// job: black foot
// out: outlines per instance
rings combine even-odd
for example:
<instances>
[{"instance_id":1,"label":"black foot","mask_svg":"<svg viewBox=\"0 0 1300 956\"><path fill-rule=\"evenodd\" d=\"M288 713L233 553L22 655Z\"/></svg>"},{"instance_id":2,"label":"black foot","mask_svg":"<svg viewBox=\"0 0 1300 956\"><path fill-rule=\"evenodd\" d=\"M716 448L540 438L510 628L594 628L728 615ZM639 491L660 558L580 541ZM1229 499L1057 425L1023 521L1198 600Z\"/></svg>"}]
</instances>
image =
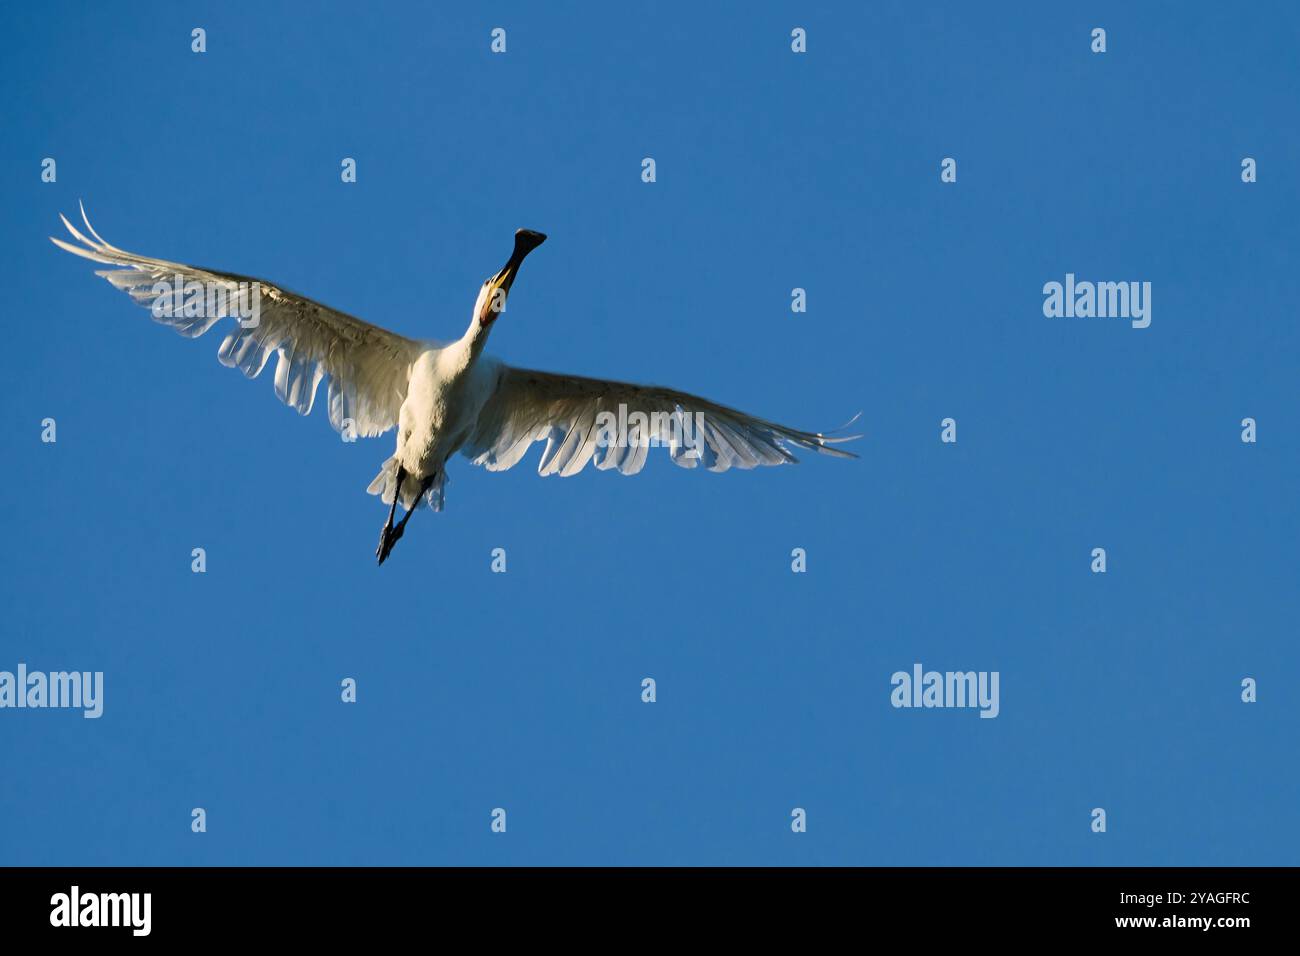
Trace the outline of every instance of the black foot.
<instances>
[{"instance_id":1,"label":"black foot","mask_svg":"<svg viewBox=\"0 0 1300 956\"><path fill-rule=\"evenodd\" d=\"M378 564L382 565L389 555L396 543L402 536L404 529L403 524L399 524L393 528L386 527L381 530L380 540L376 553Z\"/></svg>"}]
</instances>

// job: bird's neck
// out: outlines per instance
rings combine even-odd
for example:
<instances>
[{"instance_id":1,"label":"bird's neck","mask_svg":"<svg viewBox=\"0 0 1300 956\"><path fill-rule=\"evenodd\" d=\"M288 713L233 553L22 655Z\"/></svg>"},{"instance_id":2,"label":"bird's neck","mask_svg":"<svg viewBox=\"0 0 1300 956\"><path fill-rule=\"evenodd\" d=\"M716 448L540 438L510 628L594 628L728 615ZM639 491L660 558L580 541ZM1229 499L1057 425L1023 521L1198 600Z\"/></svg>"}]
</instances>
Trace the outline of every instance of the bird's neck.
<instances>
[{"instance_id":1,"label":"bird's neck","mask_svg":"<svg viewBox=\"0 0 1300 956\"><path fill-rule=\"evenodd\" d=\"M477 308L468 328L461 340L469 353L472 361L482 353L490 334L493 322L484 323L480 319Z\"/></svg>"}]
</instances>

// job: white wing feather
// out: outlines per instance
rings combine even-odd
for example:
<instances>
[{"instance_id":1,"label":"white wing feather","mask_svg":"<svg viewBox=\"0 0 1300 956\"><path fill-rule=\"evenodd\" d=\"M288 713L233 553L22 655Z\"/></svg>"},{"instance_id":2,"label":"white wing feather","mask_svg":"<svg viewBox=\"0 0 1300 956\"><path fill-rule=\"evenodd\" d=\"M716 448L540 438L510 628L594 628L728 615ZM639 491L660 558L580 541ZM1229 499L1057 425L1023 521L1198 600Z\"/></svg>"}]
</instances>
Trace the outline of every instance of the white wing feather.
<instances>
[{"instance_id":1,"label":"white wing feather","mask_svg":"<svg viewBox=\"0 0 1300 956\"><path fill-rule=\"evenodd\" d=\"M196 282L233 292L257 284L261 314L255 327L244 327L237 321L219 348L218 359L225 365L238 368L250 379L258 376L274 352L278 357L274 380L276 396L305 416L311 410L319 383L328 376L329 422L341 432L350 418L356 436L376 436L395 426L408 384L411 364L423 349L423 345L263 280L133 254L106 243L90 225L82 208L82 219L93 240L80 233L64 216L60 218L79 246L51 237L51 241L64 250L87 259L121 268L95 271L140 304L151 308L156 298L155 283ZM152 313L156 321L172 327L184 337L199 337L224 318L238 318L234 312L214 309L214 314L197 317Z\"/></svg>"},{"instance_id":2,"label":"white wing feather","mask_svg":"<svg viewBox=\"0 0 1300 956\"><path fill-rule=\"evenodd\" d=\"M475 431L462 450L467 457L493 471L509 469L521 460L534 441L548 441L538 465L539 474L568 476L578 473L591 461L601 470L614 469L626 475L639 473L647 460L651 439L668 447L673 463L690 469L699 464L714 472L796 462L790 446L839 457L858 457L833 445L861 436L835 437L792 429L676 390L502 366L495 391L481 411ZM622 404L625 418L636 410L647 415L646 428L630 427L624 441L609 441L608 430L600 427L602 411L618 419Z\"/></svg>"}]
</instances>

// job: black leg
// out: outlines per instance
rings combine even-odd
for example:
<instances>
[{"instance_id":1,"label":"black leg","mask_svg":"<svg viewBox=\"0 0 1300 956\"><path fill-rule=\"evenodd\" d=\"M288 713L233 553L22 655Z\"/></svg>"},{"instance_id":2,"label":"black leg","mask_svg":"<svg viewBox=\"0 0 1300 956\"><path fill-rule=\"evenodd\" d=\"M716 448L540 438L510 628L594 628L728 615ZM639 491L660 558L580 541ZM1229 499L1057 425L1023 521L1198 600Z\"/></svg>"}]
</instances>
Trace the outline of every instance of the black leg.
<instances>
[{"instance_id":1,"label":"black leg","mask_svg":"<svg viewBox=\"0 0 1300 956\"><path fill-rule=\"evenodd\" d=\"M401 490L405 475L403 467L398 463L396 475L396 486L392 503L387 519L382 529L379 543L376 553L380 566L391 551L392 547L400 533L393 535L395 511L401 495Z\"/></svg>"},{"instance_id":2,"label":"black leg","mask_svg":"<svg viewBox=\"0 0 1300 956\"><path fill-rule=\"evenodd\" d=\"M406 525L417 508L420 499L432 483L433 478L429 478L423 482L420 489L410 510L406 511L401 520L388 534L386 540L381 539L381 553L378 558L381 565L397 542L402 537Z\"/></svg>"}]
</instances>

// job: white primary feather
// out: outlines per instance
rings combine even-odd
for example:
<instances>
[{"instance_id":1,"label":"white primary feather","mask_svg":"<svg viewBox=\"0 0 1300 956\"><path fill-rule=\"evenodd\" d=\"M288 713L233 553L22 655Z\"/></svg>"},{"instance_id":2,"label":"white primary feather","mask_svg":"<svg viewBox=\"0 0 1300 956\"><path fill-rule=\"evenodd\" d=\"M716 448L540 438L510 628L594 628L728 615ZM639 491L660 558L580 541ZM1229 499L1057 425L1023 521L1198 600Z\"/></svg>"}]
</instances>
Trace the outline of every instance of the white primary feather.
<instances>
[{"instance_id":1,"label":"white primary feather","mask_svg":"<svg viewBox=\"0 0 1300 956\"><path fill-rule=\"evenodd\" d=\"M263 280L139 255L109 245L93 230L82 207L82 217L91 238L84 236L62 215L63 224L80 246L51 237L56 246L83 258L121 268L95 271L138 303L150 308L156 299L155 283L174 283L177 278L231 291L257 283L260 295L260 316L256 327L243 328L237 321L218 350L218 360L252 378L260 374L273 353L278 356L274 379L276 396L303 415L310 413L320 381L329 376L329 420L336 430L342 431L345 420L351 419L356 436L377 436L395 426L406 392L411 364L426 346ZM232 313L221 313L195 318L154 314L154 319L187 337L198 337Z\"/></svg>"}]
</instances>

